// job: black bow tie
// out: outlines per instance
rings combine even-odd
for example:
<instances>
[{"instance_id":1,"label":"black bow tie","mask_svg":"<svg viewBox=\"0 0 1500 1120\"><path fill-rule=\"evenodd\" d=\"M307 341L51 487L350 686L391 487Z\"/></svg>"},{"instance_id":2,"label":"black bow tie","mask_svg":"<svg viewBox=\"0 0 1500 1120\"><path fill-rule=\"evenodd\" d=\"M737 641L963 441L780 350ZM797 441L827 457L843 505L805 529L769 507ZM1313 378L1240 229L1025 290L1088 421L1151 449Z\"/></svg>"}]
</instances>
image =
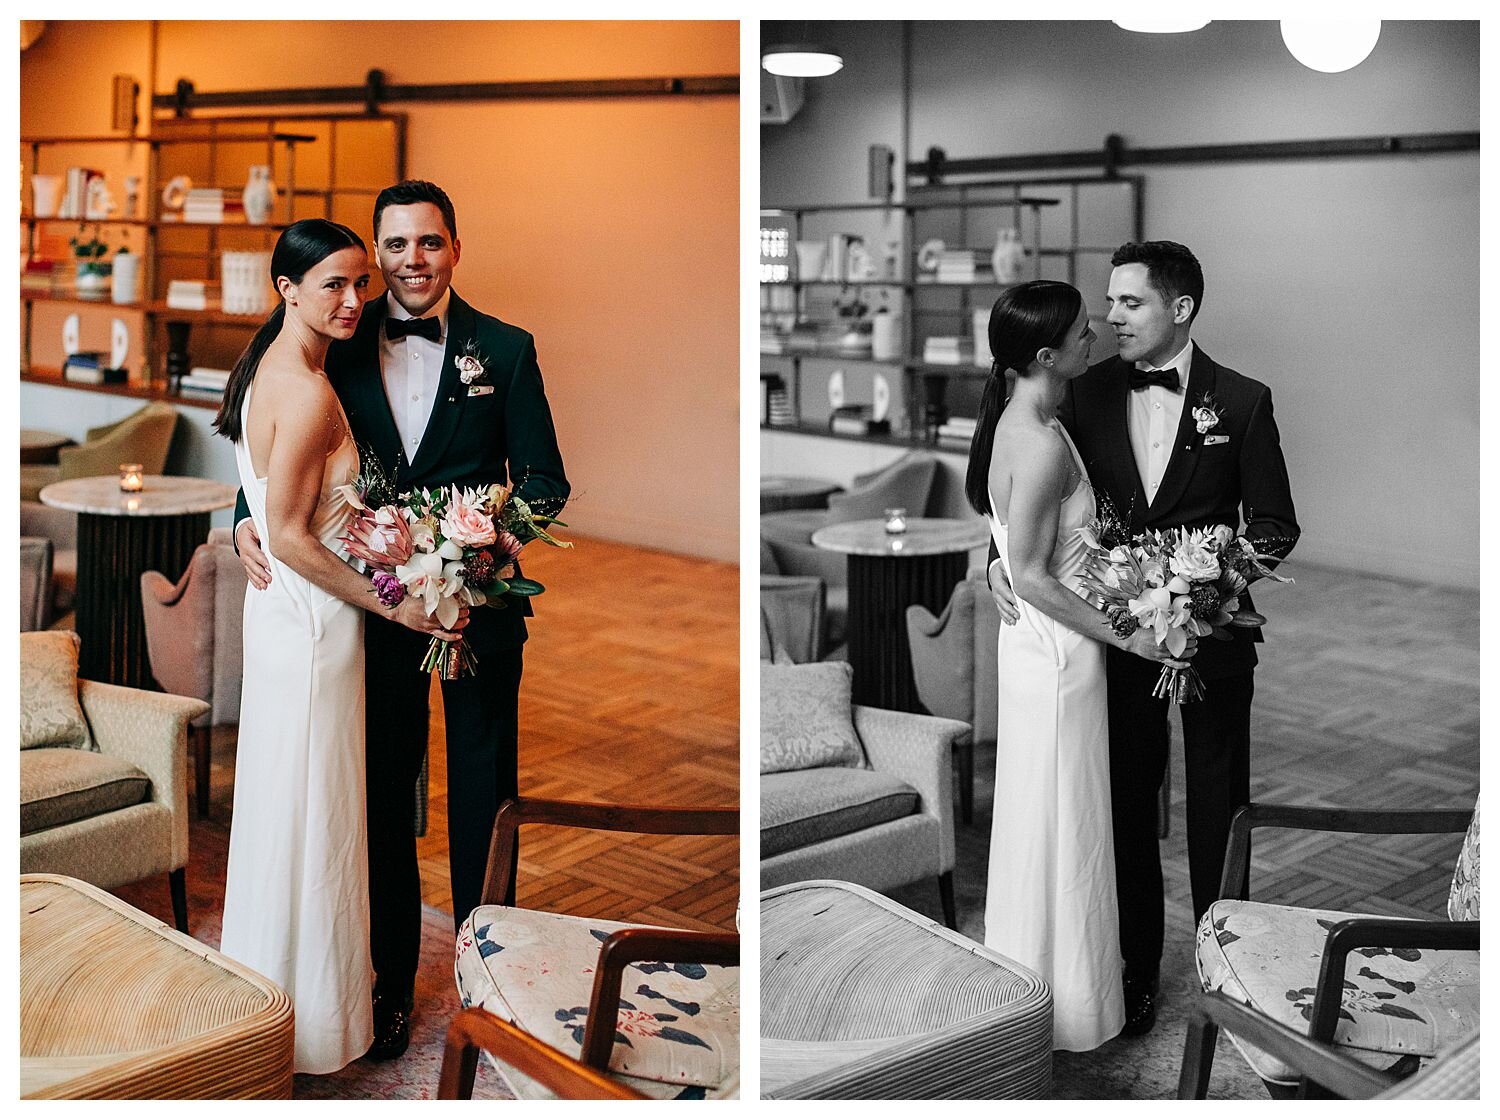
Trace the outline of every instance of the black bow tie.
<instances>
[{"instance_id":1,"label":"black bow tie","mask_svg":"<svg viewBox=\"0 0 1500 1120\"><path fill-rule=\"evenodd\" d=\"M434 342L439 340L441 332L441 324L438 318L432 317L401 319L388 316L385 320L385 331L388 339L398 340L414 334Z\"/></svg>"},{"instance_id":2,"label":"black bow tie","mask_svg":"<svg viewBox=\"0 0 1500 1120\"><path fill-rule=\"evenodd\" d=\"M1180 391L1179 375L1175 368L1145 370L1131 369L1129 376L1129 386L1131 390L1140 390L1154 384L1174 392Z\"/></svg>"}]
</instances>

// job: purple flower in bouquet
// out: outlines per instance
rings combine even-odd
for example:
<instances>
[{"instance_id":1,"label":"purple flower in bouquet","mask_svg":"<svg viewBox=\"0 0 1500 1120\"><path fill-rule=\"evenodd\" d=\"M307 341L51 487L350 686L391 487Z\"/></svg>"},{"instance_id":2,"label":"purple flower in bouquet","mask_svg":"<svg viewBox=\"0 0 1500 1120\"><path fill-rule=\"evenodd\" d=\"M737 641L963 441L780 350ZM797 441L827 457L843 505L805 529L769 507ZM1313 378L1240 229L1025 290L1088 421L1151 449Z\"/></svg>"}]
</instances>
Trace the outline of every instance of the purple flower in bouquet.
<instances>
[{"instance_id":1,"label":"purple flower in bouquet","mask_svg":"<svg viewBox=\"0 0 1500 1120\"><path fill-rule=\"evenodd\" d=\"M401 603L406 596L406 588L400 580L391 572L377 571L371 579L377 596L382 604L389 608L393 608Z\"/></svg>"}]
</instances>

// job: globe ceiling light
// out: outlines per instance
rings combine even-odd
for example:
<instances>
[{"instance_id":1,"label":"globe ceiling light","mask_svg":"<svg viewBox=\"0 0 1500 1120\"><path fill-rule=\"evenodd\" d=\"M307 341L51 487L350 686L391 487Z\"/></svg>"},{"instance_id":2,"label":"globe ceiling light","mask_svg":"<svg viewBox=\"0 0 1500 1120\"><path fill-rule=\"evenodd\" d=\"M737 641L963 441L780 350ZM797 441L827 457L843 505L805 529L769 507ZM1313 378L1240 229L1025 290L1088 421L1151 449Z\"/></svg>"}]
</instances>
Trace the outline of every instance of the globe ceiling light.
<instances>
[{"instance_id":1,"label":"globe ceiling light","mask_svg":"<svg viewBox=\"0 0 1500 1120\"><path fill-rule=\"evenodd\" d=\"M1184 14L1163 16L1143 16L1112 20L1116 25L1126 30L1147 33L1178 33L1199 30L1211 21Z\"/></svg>"},{"instance_id":2,"label":"globe ceiling light","mask_svg":"<svg viewBox=\"0 0 1500 1120\"><path fill-rule=\"evenodd\" d=\"M811 43L787 43L764 48L762 52L762 65L765 70L775 75L794 77L822 77L831 75L843 68L843 61L840 55L830 47Z\"/></svg>"},{"instance_id":3,"label":"globe ceiling light","mask_svg":"<svg viewBox=\"0 0 1500 1120\"><path fill-rule=\"evenodd\" d=\"M1281 20L1280 25L1282 37L1290 53L1302 64L1312 69L1326 73L1339 73L1355 67L1367 58L1379 39L1381 20L1316 21L1312 20Z\"/></svg>"}]
</instances>

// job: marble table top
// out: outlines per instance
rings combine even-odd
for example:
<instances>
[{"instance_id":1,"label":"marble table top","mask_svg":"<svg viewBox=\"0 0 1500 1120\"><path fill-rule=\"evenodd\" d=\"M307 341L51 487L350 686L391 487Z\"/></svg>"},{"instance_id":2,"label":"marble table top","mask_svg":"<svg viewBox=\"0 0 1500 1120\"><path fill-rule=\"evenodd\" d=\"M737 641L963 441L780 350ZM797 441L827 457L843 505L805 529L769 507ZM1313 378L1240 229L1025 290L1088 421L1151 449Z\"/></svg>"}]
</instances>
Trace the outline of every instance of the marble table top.
<instances>
[{"instance_id":1,"label":"marble table top","mask_svg":"<svg viewBox=\"0 0 1500 1120\"><path fill-rule=\"evenodd\" d=\"M232 506L236 497L236 488L215 481L193 477L152 475L144 476L144 490L128 493L120 490L117 474L57 481L43 488L39 496L41 501L50 506L86 514L142 517L198 514Z\"/></svg>"},{"instance_id":2,"label":"marble table top","mask_svg":"<svg viewBox=\"0 0 1500 1120\"><path fill-rule=\"evenodd\" d=\"M816 547L838 552L867 556L924 556L966 551L984 544L989 538L988 522L976 517L971 519L935 518L907 518L907 532L900 534L886 534L884 518L869 519L826 526L812 533L812 542Z\"/></svg>"}]
</instances>

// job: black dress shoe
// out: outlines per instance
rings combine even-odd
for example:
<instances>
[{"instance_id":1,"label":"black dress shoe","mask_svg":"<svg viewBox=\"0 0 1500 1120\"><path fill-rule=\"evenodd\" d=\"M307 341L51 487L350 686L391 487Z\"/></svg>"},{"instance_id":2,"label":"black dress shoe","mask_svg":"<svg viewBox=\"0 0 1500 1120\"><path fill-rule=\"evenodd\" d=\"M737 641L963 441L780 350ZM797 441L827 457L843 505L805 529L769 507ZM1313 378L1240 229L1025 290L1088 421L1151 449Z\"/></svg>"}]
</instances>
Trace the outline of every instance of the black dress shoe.
<instances>
[{"instance_id":1,"label":"black dress shoe","mask_svg":"<svg viewBox=\"0 0 1500 1120\"><path fill-rule=\"evenodd\" d=\"M373 997L374 1040L365 1057L380 1061L395 1059L404 1054L408 1048L410 1040L410 1005L391 997L378 994Z\"/></svg>"},{"instance_id":2,"label":"black dress shoe","mask_svg":"<svg viewBox=\"0 0 1500 1120\"><path fill-rule=\"evenodd\" d=\"M1126 978L1123 983L1123 994L1126 1018L1121 1034L1132 1037L1146 1034L1154 1027L1156 1020L1156 983Z\"/></svg>"}]
</instances>

